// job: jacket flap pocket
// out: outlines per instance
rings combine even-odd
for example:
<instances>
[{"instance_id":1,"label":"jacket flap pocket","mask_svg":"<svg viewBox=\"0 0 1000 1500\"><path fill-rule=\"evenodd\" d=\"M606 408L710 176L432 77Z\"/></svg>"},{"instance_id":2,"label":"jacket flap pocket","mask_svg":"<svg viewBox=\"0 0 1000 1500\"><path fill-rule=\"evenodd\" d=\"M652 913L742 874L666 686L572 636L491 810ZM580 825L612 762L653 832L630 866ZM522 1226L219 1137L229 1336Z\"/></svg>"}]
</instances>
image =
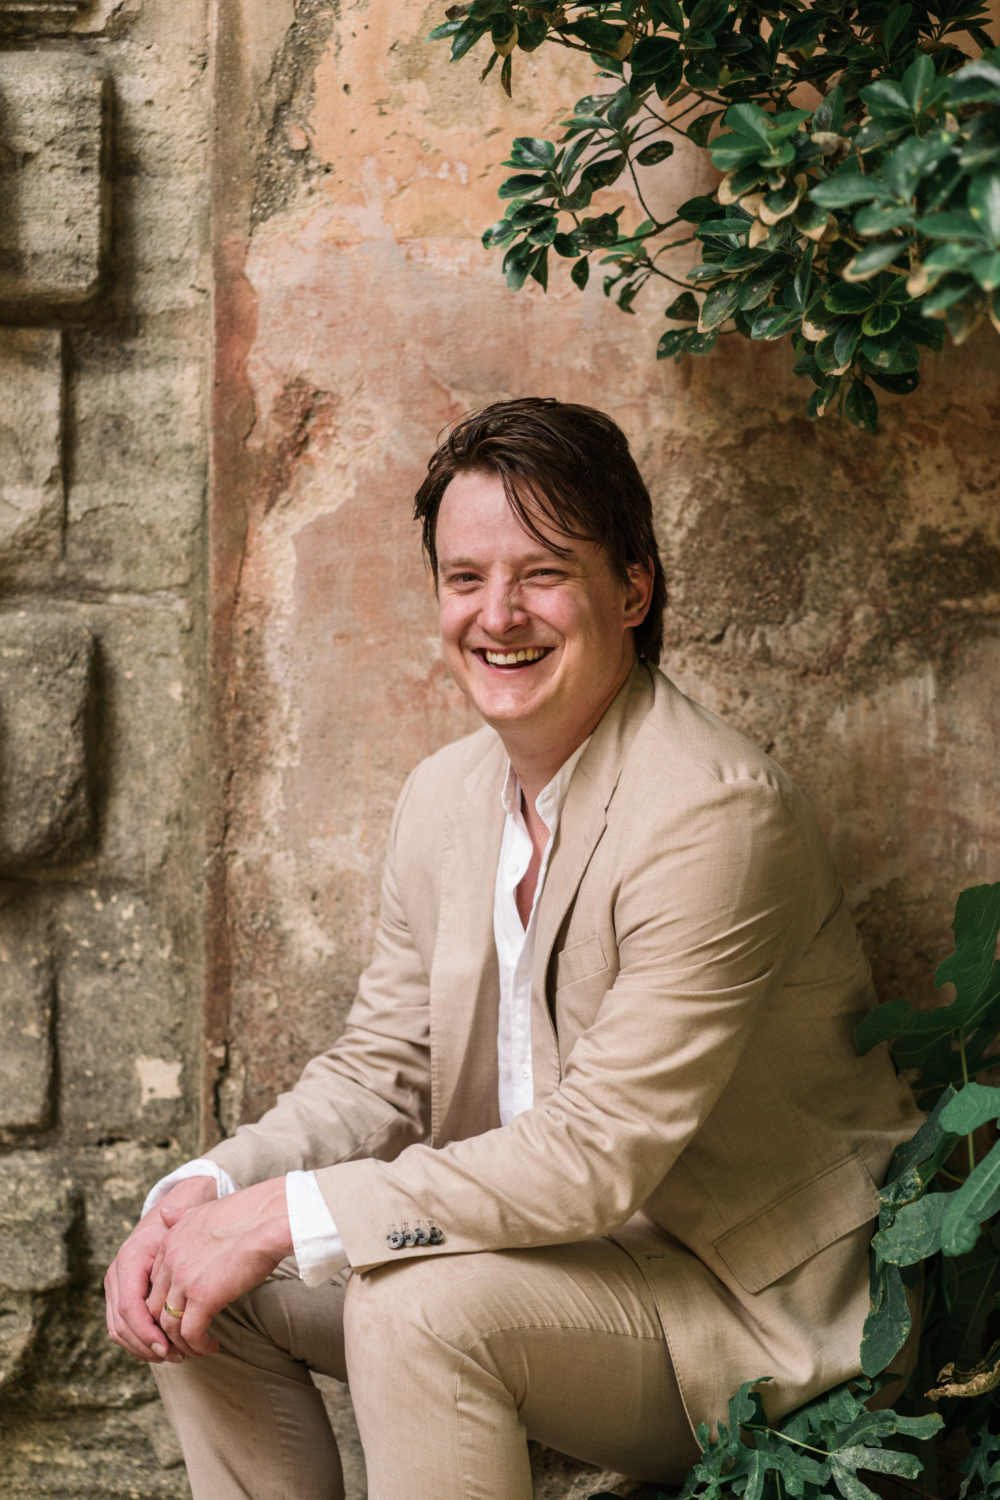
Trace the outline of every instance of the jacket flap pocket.
<instances>
[{"instance_id":1,"label":"jacket flap pocket","mask_svg":"<svg viewBox=\"0 0 1000 1500\"><path fill-rule=\"evenodd\" d=\"M573 982L587 978L602 971L608 967L602 944L598 933L590 937L575 943L559 952L555 957L555 988L559 989Z\"/></svg>"},{"instance_id":2,"label":"jacket flap pocket","mask_svg":"<svg viewBox=\"0 0 1000 1500\"><path fill-rule=\"evenodd\" d=\"M758 1293L842 1237L879 1215L878 1191L862 1159L854 1153L718 1239L713 1246L747 1292Z\"/></svg>"}]
</instances>

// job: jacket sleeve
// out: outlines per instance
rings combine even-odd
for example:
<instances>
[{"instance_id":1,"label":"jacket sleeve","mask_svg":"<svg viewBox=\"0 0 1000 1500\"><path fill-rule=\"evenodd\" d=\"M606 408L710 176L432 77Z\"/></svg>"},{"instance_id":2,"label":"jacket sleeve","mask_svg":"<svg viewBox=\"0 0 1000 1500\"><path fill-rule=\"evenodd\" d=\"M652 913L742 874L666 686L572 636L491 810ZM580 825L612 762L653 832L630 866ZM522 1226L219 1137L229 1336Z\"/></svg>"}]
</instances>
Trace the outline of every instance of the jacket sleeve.
<instances>
[{"instance_id":1,"label":"jacket sleeve","mask_svg":"<svg viewBox=\"0 0 1000 1500\"><path fill-rule=\"evenodd\" d=\"M508 1126L444 1146L411 1145L392 1162L365 1160L320 1170L316 1177L356 1270L414 1255L458 1253L569 1242L610 1232L626 1221L660 1182L710 1112L751 1036L757 1017L817 930L817 870L793 801L768 783L748 779L724 783L706 780L695 795L651 827L647 809L639 808L623 842L632 849L612 901L621 968L592 1025L576 1042L556 1092ZM443 1243L393 1250L386 1237L394 1230L423 1221L442 1230Z\"/></svg>"},{"instance_id":2,"label":"jacket sleeve","mask_svg":"<svg viewBox=\"0 0 1000 1500\"><path fill-rule=\"evenodd\" d=\"M279 1095L276 1105L255 1124L245 1126L205 1154L228 1172L239 1188L299 1169L310 1170L365 1157L391 1158L428 1135L430 1126L430 1062L428 978L405 917L396 882L395 851L398 823L413 781L412 775L402 789L391 825L383 876L380 916L372 962L362 975L345 1031L331 1049L310 1061L292 1091Z\"/></svg>"}]
</instances>

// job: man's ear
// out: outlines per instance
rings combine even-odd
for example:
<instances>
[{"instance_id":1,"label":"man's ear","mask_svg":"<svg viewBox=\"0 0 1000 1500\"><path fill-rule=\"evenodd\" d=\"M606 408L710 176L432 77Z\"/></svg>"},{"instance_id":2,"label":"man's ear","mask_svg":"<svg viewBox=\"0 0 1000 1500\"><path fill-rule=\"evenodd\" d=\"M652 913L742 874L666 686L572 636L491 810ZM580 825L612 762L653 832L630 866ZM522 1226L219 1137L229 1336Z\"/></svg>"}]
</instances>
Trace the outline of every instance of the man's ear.
<instances>
[{"instance_id":1,"label":"man's ear","mask_svg":"<svg viewBox=\"0 0 1000 1500\"><path fill-rule=\"evenodd\" d=\"M652 558L627 566L629 584L625 591L625 615L624 624L629 628L634 628L641 624L645 618L651 603L654 585L654 576Z\"/></svg>"}]
</instances>

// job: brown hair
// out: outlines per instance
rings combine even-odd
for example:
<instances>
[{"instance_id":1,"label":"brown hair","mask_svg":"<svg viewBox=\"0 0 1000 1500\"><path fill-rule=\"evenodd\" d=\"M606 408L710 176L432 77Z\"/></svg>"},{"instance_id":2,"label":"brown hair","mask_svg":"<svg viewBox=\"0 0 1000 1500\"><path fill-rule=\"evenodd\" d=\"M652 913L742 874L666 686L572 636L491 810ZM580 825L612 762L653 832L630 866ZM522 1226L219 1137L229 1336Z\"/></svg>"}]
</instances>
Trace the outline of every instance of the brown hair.
<instances>
[{"instance_id":1,"label":"brown hair","mask_svg":"<svg viewBox=\"0 0 1000 1500\"><path fill-rule=\"evenodd\" d=\"M510 508L528 534L551 548L551 541L541 536L529 506L537 496L560 533L570 539L592 541L603 548L613 573L625 587L629 585L628 567L649 562L653 571L653 591L646 617L633 631L637 655L658 663L662 647L663 613L667 598L666 582L654 532L651 501L622 431L609 416L590 407L535 397L496 403L464 417L440 444L428 463L428 474L415 496L414 515L422 524L423 547L436 579L438 565L435 536L438 512L445 489L458 473L474 471L494 473L501 479Z\"/></svg>"}]
</instances>

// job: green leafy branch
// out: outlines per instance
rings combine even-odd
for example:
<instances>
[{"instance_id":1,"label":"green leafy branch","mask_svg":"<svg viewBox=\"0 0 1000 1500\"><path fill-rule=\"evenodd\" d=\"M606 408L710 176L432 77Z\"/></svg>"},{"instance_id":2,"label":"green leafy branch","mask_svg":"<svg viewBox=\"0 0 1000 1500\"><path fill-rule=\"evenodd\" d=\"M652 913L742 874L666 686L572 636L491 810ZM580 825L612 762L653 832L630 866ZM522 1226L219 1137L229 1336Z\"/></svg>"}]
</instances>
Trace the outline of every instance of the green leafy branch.
<instances>
[{"instance_id":1,"label":"green leafy branch","mask_svg":"<svg viewBox=\"0 0 1000 1500\"><path fill-rule=\"evenodd\" d=\"M628 314L642 289L661 280L682 290L664 310L674 326L658 341L657 358L709 353L724 333L760 340L790 339L798 359L794 371L815 383L808 414L815 419L834 407L860 428L874 429L879 413L873 386L906 395L919 385L920 348L941 349L946 327L959 343L986 317L1000 330L1000 54L992 53L980 0L870 0L859 5L837 0L634 0L521 8L506 0L478 0L451 8L431 39L450 38L454 60L488 37L493 49L481 78L502 58L501 83L510 94L514 56L548 43L589 52L612 91L578 99L558 142L520 136L504 164L517 170L499 188L505 214L482 236L486 247L504 249L503 270L512 291L531 278L547 289L551 256L572 261L571 279L584 288L597 250L606 292ZM649 187L681 136L707 151L724 175L717 193L689 200L663 220L649 208ZM627 175L646 217L632 229L621 223L624 206L587 215L594 197ZM702 260L683 279L675 275L672 252L697 242ZM958 32L969 33L984 55L972 61L956 44ZM819 101L811 108L791 108L806 86Z\"/></svg>"}]
</instances>

